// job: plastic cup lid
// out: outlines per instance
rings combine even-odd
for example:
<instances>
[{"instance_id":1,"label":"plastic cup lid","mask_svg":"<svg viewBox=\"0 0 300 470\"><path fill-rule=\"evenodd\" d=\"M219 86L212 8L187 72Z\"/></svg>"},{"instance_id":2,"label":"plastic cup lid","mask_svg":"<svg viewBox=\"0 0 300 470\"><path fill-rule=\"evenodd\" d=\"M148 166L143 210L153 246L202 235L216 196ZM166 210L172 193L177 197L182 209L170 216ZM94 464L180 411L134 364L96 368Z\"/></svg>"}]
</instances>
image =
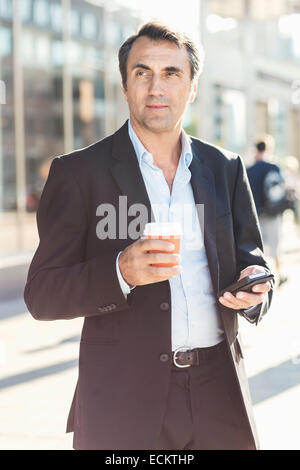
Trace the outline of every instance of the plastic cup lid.
<instances>
[{"instance_id":1,"label":"plastic cup lid","mask_svg":"<svg viewBox=\"0 0 300 470\"><path fill-rule=\"evenodd\" d=\"M182 231L181 226L179 223L171 222L164 222L160 223L158 222L155 222L151 223L147 223L144 230L144 235L147 236L180 236L182 235Z\"/></svg>"}]
</instances>

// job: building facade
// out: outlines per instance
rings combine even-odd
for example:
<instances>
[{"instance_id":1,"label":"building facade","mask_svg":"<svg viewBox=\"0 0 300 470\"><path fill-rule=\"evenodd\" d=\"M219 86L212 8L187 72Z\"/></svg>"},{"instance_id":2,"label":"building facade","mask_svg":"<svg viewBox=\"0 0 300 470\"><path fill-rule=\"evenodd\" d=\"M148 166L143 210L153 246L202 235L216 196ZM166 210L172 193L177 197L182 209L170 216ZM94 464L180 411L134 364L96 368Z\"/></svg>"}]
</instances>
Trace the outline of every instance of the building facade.
<instances>
[{"instance_id":1,"label":"building facade","mask_svg":"<svg viewBox=\"0 0 300 470\"><path fill-rule=\"evenodd\" d=\"M100 139L118 127L126 116L126 104L121 95L117 58L118 49L124 40L138 28L139 21L132 12L111 2L75 0L0 0L0 204L0 266L6 263L11 256L30 257L38 242L35 215L39 200L53 157L88 145Z\"/></svg>"},{"instance_id":2,"label":"building facade","mask_svg":"<svg viewBox=\"0 0 300 470\"><path fill-rule=\"evenodd\" d=\"M257 137L266 133L273 135L276 143L275 151L280 162L285 155L294 155L300 160L300 81L300 2L296 0L230 0L225 2L221 0L202 1L201 12L201 26L202 40L206 53L206 63L202 79L202 87L200 93L200 116L205 112L206 119L199 122L199 134L204 138L242 154L247 161L251 161L251 150ZM207 116L207 109L211 111Z\"/></svg>"},{"instance_id":3,"label":"building facade","mask_svg":"<svg viewBox=\"0 0 300 470\"><path fill-rule=\"evenodd\" d=\"M30 260L38 242L36 226L36 211L53 157L88 145L115 131L128 116L127 105L122 95L117 56L119 47L127 37L135 32L142 21L134 11L111 1L101 0L0 0L0 267L10 263L11 258L20 258L20 262ZM277 155L282 158L286 155L295 155L300 162L300 35L300 0L200 0L199 37L204 46L206 58L196 101L187 111L184 126L189 133L239 153L250 163L254 141L260 134L269 133L275 137Z\"/></svg>"}]
</instances>

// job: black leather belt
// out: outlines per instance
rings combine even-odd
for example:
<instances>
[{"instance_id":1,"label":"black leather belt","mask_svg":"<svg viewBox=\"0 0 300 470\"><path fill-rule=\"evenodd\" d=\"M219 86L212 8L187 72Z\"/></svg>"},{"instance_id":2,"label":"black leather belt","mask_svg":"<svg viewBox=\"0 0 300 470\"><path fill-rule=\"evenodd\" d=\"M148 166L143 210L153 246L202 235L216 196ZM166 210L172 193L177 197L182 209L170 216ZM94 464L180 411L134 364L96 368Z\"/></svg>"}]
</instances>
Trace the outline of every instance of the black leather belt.
<instances>
[{"instance_id":1,"label":"black leather belt","mask_svg":"<svg viewBox=\"0 0 300 470\"><path fill-rule=\"evenodd\" d=\"M224 355L224 353L227 353L227 348L226 343L227 342L223 341L212 347L190 349L186 347L181 347L176 349L173 353L173 362L176 367L182 368L199 365L210 362Z\"/></svg>"}]
</instances>

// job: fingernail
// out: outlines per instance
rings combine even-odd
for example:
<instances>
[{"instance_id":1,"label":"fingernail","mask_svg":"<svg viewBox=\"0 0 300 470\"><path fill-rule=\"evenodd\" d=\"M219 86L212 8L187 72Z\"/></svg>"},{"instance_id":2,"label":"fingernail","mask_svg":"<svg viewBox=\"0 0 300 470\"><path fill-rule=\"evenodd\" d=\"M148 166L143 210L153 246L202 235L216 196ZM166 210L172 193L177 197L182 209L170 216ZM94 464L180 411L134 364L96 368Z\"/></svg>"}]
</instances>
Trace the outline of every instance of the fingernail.
<instances>
[{"instance_id":1,"label":"fingernail","mask_svg":"<svg viewBox=\"0 0 300 470\"><path fill-rule=\"evenodd\" d=\"M241 299L245 298L245 294L241 293L239 293L235 296L240 299Z\"/></svg>"}]
</instances>

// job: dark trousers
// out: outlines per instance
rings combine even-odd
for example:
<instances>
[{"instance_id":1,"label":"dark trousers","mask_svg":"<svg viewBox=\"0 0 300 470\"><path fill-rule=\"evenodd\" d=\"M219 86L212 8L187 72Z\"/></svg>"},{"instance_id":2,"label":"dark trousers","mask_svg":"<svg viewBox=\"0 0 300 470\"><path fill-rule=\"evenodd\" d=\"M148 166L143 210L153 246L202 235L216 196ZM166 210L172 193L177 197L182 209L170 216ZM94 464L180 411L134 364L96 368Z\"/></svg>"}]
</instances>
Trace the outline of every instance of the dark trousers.
<instances>
[{"instance_id":1,"label":"dark trousers","mask_svg":"<svg viewBox=\"0 0 300 470\"><path fill-rule=\"evenodd\" d=\"M255 449L250 433L251 433L245 412L242 406L239 391L230 357L227 351L210 359L204 360L202 364L182 369L172 365L171 378L166 410L157 444L156 450L183 450L187 449L208 450L222 450Z\"/></svg>"}]
</instances>

